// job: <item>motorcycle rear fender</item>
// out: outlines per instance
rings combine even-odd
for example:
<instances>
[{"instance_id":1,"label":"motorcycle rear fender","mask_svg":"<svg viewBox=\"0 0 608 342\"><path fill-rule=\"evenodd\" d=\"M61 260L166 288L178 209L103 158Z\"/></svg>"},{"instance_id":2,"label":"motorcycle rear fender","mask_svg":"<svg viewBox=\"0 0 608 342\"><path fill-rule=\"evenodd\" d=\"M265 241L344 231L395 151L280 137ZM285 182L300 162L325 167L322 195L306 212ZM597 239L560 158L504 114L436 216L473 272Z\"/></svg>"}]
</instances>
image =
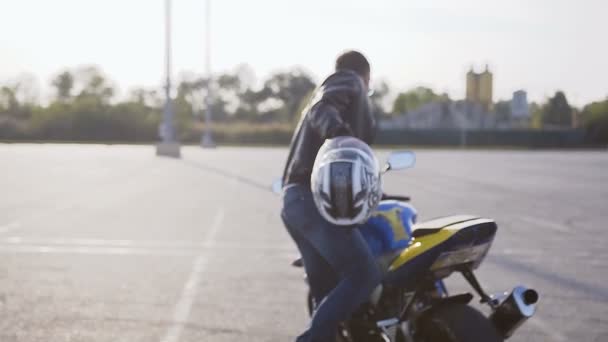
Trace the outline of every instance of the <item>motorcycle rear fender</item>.
<instances>
[{"instance_id":1,"label":"motorcycle rear fender","mask_svg":"<svg viewBox=\"0 0 608 342\"><path fill-rule=\"evenodd\" d=\"M391 263L385 279L391 284L412 289L421 278L430 275L435 279L443 279L464 265L470 265L472 269L477 268L484 258L491 245L497 230L496 224L493 220L475 217L468 217L465 221L462 216L454 216L432 221L428 224L423 224L424 234L414 232L415 237L409 246L402 251ZM435 226L433 222L441 223Z\"/></svg>"}]
</instances>

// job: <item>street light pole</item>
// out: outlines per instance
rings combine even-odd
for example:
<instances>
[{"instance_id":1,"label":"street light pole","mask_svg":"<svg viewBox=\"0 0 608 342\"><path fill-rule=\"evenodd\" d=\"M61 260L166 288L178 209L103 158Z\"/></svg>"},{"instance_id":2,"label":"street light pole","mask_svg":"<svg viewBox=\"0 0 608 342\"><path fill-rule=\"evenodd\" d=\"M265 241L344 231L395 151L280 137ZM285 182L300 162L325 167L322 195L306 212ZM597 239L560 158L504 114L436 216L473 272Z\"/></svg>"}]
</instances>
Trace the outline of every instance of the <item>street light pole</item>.
<instances>
[{"instance_id":1,"label":"street light pole","mask_svg":"<svg viewBox=\"0 0 608 342\"><path fill-rule=\"evenodd\" d=\"M159 133L162 139L161 143L157 144L157 155L175 157L180 157L180 145L175 140L175 134L173 124L173 106L171 96L171 68L172 60L171 55L172 51L171 40L171 0L165 0L165 51L166 73L165 94L166 96L163 117L163 121L159 128Z\"/></svg>"},{"instance_id":2,"label":"street light pole","mask_svg":"<svg viewBox=\"0 0 608 342\"><path fill-rule=\"evenodd\" d=\"M166 73L165 93L164 122L164 127L165 131L163 137L163 142L170 143L174 141L173 122L173 109L171 95L171 64L172 60L171 49L172 49L171 42L171 0L165 0L165 12L166 16L165 21L165 26L166 30L165 35L165 44L166 52L165 50Z\"/></svg>"},{"instance_id":3,"label":"street light pole","mask_svg":"<svg viewBox=\"0 0 608 342\"><path fill-rule=\"evenodd\" d=\"M211 52L210 48L211 44L210 42L211 36L211 0L207 0L206 3L206 72L208 79L207 92L205 100L205 114L204 131L201 140L201 146L205 148L213 148L215 145L212 134L211 126L212 122L212 106L213 86L211 70Z\"/></svg>"}]
</instances>

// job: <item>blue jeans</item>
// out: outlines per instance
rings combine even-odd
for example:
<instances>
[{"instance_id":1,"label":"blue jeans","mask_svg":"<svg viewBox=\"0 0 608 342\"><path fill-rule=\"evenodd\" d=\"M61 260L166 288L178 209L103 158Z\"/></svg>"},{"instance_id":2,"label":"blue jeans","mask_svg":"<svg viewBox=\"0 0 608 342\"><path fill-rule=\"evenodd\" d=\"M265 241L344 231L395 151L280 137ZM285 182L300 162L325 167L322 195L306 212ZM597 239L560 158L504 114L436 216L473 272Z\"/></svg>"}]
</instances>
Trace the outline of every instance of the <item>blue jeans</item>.
<instances>
[{"instance_id":1,"label":"blue jeans","mask_svg":"<svg viewBox=\"0 0 608 342\"><path fill-rule=\"evenodd\" d=\"M348 320L353 312L368 299L374 288L380 283L382 276L380 269L360 232L355 228L347 228L333 225L322 217L314 204L312 194L308 186L300 185L293 185L284 189L282 217L286 227L296 244L302 256L313 296L319 304L308 329L298 337L297 342L334 342L340 322Z\"/></svg>"}]
</instances>

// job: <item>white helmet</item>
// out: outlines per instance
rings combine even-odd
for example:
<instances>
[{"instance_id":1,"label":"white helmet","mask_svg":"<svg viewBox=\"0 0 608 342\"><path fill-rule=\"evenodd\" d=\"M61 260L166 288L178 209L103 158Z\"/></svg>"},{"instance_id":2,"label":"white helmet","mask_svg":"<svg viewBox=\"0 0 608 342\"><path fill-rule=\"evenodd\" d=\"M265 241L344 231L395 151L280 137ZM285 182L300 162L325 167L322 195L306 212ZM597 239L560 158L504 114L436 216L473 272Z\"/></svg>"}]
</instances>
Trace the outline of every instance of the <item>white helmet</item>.
<instances>
[{"instance_id":1,"label":"white helmet","mask_svg":"<svg viewBox=\"0 0 608 342\"><path fill-rule=\"evenodd\" d=\"M380 201L382 192L379 163L370 147L362 141L353 137L336 137L325 142L318 151L311 177L311 189L315 203L321 215L328 221L336 225L349 226L359 224L367 220Z\"/></svg>"}]
</instances>

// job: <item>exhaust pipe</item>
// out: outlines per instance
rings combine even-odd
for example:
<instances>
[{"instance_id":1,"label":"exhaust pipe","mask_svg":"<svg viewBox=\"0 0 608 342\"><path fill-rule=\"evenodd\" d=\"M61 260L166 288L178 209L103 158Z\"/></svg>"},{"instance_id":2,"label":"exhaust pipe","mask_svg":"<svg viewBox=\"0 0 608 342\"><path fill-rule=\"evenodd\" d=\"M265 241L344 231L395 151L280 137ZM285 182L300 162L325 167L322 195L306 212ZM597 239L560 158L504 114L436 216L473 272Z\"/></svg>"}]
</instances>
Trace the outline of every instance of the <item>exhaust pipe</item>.
<instances>
[{"instance_id":1,"label":"exhaust pipe","mask_svg":"<svg viewBox=\"0 0 608 342\"><path fill-rule=\"evenodd\" d=\"M493 323L496 328L505 338L509 338L527 319L533 316L536 310L536 304L539 299L539 295L537 291L521 286L519 286L514 288L512 292L499 304L494 309L494 311L489 318Z\"/></svg>"}]
</instances>

